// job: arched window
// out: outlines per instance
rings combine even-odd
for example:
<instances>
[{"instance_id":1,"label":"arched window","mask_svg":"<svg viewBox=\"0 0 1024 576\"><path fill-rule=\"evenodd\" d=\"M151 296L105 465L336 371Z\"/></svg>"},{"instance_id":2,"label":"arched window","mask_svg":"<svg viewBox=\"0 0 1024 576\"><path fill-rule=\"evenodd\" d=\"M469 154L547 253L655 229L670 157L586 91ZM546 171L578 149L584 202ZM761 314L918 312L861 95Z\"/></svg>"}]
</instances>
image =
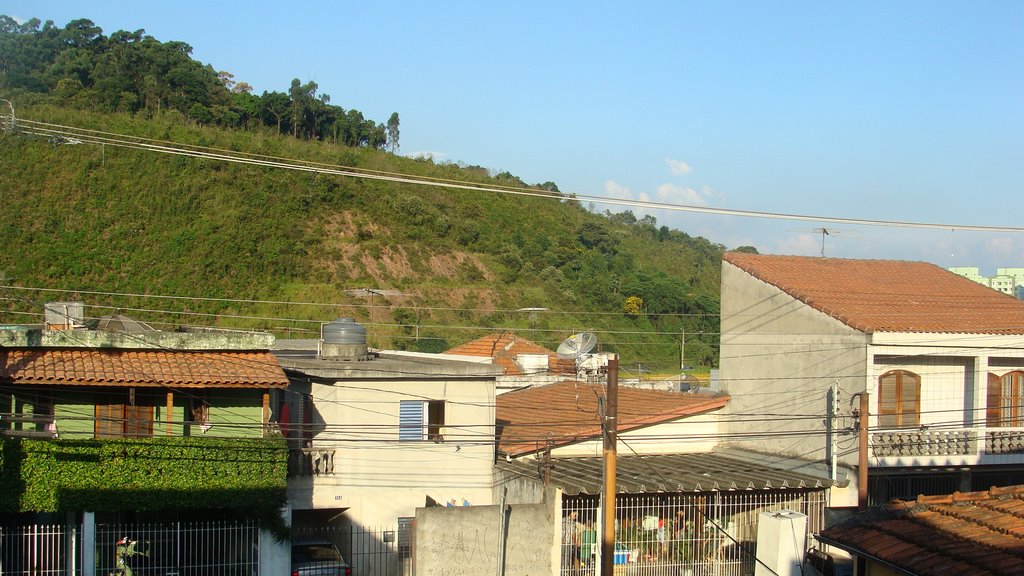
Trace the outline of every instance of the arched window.
<instances>
[{"instance_id":1,"label":"arched window","mask_svg":"<svg viewBox=\"0 0 1024 576\"><path fill-rule=\"evenodd\" d=\"M1000 377L996 374L990 373L988 379L986 418L987 426L992 427L1017 427L1024 426L1024 371L1012 371Z\"/></svg>"},{"instance_id":2,"label":"arched window","mask_svg":"<svg viewBox=\"0 0 1024 576\"><path fill-rule=\"evenodd\" d=\"M920 425L920 377L916 374L901 369L884 373L879 379L878 423L881 428L897 428L916 427Z\"/></svg>"}]
</instances>

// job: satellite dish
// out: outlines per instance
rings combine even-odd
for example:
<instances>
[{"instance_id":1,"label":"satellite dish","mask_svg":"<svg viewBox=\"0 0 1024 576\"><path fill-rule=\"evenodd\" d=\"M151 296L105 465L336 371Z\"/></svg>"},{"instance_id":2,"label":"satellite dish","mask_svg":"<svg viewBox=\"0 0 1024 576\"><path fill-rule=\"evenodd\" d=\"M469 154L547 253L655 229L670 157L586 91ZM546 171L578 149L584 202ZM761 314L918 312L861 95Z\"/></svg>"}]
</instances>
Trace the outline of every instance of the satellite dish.
<instances>
[{"instance_id":1,"label":"satellite dish","mask_svg":"<svg viewBox=\"0 0 1024 576\"><path fill-rule=\"evenodd\" d=\"M587 332L582 332L571 336L565 339L558 347L556 352L559 358L575 360L591 351L597 345L597 338L593 333Z\"/></svg>"}]
</instances>

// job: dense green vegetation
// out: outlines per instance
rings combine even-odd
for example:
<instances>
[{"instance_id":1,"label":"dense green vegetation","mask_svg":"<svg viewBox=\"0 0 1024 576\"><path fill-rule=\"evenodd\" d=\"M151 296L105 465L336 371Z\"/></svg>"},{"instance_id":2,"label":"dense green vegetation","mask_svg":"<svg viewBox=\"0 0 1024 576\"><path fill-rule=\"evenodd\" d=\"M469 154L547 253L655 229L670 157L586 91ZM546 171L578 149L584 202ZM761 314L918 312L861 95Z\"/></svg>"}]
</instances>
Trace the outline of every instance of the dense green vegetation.
<instances>
[{"instance_id":1,"label":"dense green vegetation","mask_svg":"<svg viewBox=\"0 0 1024 576\"><path fill-rule=\"evenodd\" d=\"M311 81L304 84L295 78L286 93L277 91L254 95L246 82L236 82L230 72L218 71L191 58L192 47L181 41L161 42L143 31L116 31L108 37L89 19L74 20L61 29L51 21L42 24L37 18L20 24L8 16L0 15L0 80L6 88L37 93L47 93L66 106L107 111L154 114L164 110L175 110L196 123L227 128L275 127L278 133L290 134L296 138L328 140L354 146L398 149L399 116L395 112L384 125L363 118L362 112L330 105L330 95L317 95L318 85Z\"/></svg>"},{"instance_id":2,"label":"dense green vegetation","mask_svg":"<svg viewBox=\"0 0 1024 576\"><path fill-rule=\"evenodd\" d=\"M197 509L232 509L247 516L272 522L286 498L287 450L284 439L199 439L158 437L142 439L106 440L36 440L0 437L0 484L7 488L0 496L0 511L11 513L26 511L114 511L121 510L158 511L180 502L182 494L188 493L188 506Z\"/></svg>"},{"instance_id":3,"label":"dense green vegetation","mask_svg":"<svg viewBox=\"0 0 1024 576\"><path fill-rule=\"evenodd\" d=\"M0 253L0 285L73 290L72 294L5 289L0 322L31 322L46 300L82 298L95 316L116 310L156 324L191 324L268 329L283 337L314 336L320 322L345 314L367 324L371 344L436 352L494 331L509 330L551 347L573 331L594 330L604 348L621 352L623 364L669 369L679 366L681 334L686 333L686 364L709 366L717 359L719 267L722 247L628 212L595 214L548 182L529 186L510 173L491 174L486 168L400 157L371 142L352 142L278 123L249 122L244 129L227 130L192 114L189 102L168 98L152 108L143 93L129 108L112 105L98 79L88 81L70 98L58 88L64 78L46 62L64 61L65 48L55 56L19 63L16 75L5 46L29 36L70 34L49 24L28 33L7 23L0 34L0 97L14 102L21 123L0 133L0 228L5 246ZM216 149L232 154L243 152L349 168L542 191L544 197L529 197L287 170L93 144L59 145L31 134L30 120ZM91 292L203 297L211 300L170 300L97 294ZM137 44L153 44L155 59L160 42L144 37ZM208 83L214 94L227 88Z\"/></svg>"}]
</instances>

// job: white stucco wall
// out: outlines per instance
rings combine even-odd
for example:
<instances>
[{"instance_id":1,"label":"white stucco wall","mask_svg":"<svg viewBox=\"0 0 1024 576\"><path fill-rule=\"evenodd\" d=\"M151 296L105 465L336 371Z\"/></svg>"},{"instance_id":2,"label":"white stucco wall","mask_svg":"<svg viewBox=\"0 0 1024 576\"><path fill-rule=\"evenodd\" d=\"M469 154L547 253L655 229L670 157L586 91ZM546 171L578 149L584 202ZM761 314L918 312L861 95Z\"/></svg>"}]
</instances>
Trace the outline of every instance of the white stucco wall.
<instances>
[{"instance_id":1,"label":"white stucco wall","mask_svg":"<svg viewBox=\"0 0 1024 576\"><path fill-rule=\"evenodd\" d=\"M639 454L643 455L655 454L702 453L713 451L720 431L717 414L711 413L683 418L679 420L619 433L618 453L625 455ZM585 456L601 456L603 452L603 440L595 440L552 449L552 457Z\"/></svg>"},{"instance_id":2,"label":"white stucco wall","mask_svg":"<svg viewBox=\"0 0 1024 576\"><path fill-rule=\"evenodd\" d=\"M393 524L398 517L413 516L416 508L423 507L428 496L442 503L454 500L457 505L492 505L492 485L494 417L494 379L403 380L402 381L348 380L331 385L313 383L312 392L318 421L330 423L314 435L313 447L334 447L335 451L335 474L293 480L290 485L292 500L297 508L345 508L348 520L369 527ZM444 441L399 441L399 404L400 400L445 400Z\"/></svg>"}]
</instances>

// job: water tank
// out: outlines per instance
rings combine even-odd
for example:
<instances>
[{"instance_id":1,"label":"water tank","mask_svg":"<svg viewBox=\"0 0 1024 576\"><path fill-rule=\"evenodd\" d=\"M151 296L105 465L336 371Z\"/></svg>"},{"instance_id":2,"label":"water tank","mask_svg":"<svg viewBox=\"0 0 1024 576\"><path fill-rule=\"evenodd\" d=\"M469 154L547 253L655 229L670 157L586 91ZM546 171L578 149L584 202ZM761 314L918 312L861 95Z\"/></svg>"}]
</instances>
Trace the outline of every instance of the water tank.
<instances>
[{"instance_id":1,"label":"water tank","mask_svg":"<svg viewBox=\"0 0 1024 576\"><path fill-rule=\"evenodd\" d=\"M802 576L802 567L806 551L807 516L797 511L785 509L775 512L763 512L759 513L757 531L755 576Z\"/></svg>"},{"instance_id":2,"label":"water tank","mask_svg":"<svg viewBox=\"0 0 1024 576\"><path fill-rule=\"evenodd\" d=\"M351 318L343 317L322 325L322 337L320 349L320 357L324 359L343 360L365 360L369 359L366 341L366 329Z\"/></svg>"},{"instance_id":3,"label":"water tank","mask_svg":"<svg viewBox=\"0 0 1024 576\"><path fill-rule=\"evenodd\" d=\"M45 326L47 330L68 330L78 327L84 326L84 302L49 302L44 304L44 316Z\"/></svg>"}]
</instances>

